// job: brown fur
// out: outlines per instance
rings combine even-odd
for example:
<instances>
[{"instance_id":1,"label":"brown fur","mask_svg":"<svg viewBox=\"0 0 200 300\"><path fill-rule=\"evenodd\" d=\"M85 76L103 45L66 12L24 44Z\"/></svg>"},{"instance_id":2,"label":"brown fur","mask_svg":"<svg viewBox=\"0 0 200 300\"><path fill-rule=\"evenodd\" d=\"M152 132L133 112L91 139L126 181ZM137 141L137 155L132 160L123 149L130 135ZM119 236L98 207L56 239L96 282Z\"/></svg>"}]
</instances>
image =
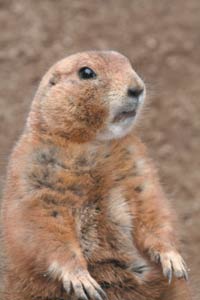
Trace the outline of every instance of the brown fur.
<instances>
[{"instance_id":1,"label":"brown fur","mask_svg":"<svg viewBox=\"0 0 200 300\"><path fill-rule=\"evenodd\" d=\"M174 277L181 277L185 274L181 258L176 249L175 229L173 223L173 214L161 189L156 172L146 152L145 147L133 131L120 139L101 141L97 139L98 134L105 131L109 121L109 97L121 95L129 85L139 86L141 83L136 76L126 58L116 52L97 52L93 51L75 55L63 60L52 67L42 81L33 103L25 130L14 150L10 160L3 204L4 241L7 259L6 283L4 300L28 300L39 299L43 300L74 299L73 289L68 296L66 291L70 280L74 285L74 290L79 295L78 282L82 284L87 292L95 299L103 295L95 282L90 286L91 280L88 276L92 276L111 300L179 299L177 295L181 293L181 299L189 299L186 282L173 278L171 286L162 274L161 265L165 276L169 276L169 270L173 269ZM96 70L99 76L98 81L80 80L77 75L77 69L87 66ZM159 258L162 265L156 263Z\"/></svg>"}]
</instances>

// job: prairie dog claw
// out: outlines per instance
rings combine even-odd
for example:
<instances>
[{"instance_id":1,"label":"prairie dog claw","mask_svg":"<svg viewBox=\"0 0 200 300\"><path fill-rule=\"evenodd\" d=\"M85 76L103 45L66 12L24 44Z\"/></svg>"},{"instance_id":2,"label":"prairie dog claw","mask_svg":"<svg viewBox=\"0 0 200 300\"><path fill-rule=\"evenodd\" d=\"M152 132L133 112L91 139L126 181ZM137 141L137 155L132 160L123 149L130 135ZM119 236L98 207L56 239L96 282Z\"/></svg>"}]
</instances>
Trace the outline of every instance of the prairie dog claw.
<instances>
[{"instance_id":1,"label":"prairie dog claw","mask_svg":"<svg viewBox=\"0 0 200 300\"><path fill-rule=\"evenodd\" d=\"M75 295L77 299L84 300L94 299L95 300L102 300L107 299L107 297L105 293L98 283L94 280L86 269L82 267L74 266L74 268L68 264L67 266L60 266L57 262L53 262L49 268L49 272L54 278L58 278L62 281L63 285L64 288L67 294L73 294Z\"/></svg>"},{"instance_id":2,"label":"prairie dog claw","mask_svg":"<svg viewBox=\"0 0 200 300\"><path fill-rule=\"evenodd\" d=\"M154 253L151 256L153 260L157 263L160 262L161 266L162 266L163 274L168 280L169 284L171 283L172 279L173 276L177 278L183 278L186 280L188 280L188 275L185 262L179 253L175 251L166 251L168 252L164 252L158 253L159 252Z\"/></svg>"},{"instance_id":3,"label":"prairie dog claw","mask_svg":"<svg viewBox=\"0 0 200 300\"><path fill-rule=\"evenodd\" d=\"M90 276L89 272L85 271L80 271L80 272L73 274L65 274L64 278L63 279L63 285L67 293L74 293L78 299L85 300L91 299L100 300L106 299L106 295L105 293L97 282Z\"/></svg>"}]
</instances>

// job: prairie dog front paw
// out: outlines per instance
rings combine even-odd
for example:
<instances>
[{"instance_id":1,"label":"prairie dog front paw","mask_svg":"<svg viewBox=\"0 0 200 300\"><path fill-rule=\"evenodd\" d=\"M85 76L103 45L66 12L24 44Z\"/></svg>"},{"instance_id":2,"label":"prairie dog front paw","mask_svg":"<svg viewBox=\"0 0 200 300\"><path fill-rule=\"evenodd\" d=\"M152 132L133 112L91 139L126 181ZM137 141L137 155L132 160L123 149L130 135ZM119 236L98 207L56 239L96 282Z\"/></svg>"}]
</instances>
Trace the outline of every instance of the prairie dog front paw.
<instances>
[{"instance_id":1,"label":"prairie dog front paw","mask_svg":"<svg viewBox=\"0 0 200 300\"><path fill-rule=\"evenodd\" d=\"M183 278L186 280L188 280L188 275L186 265L183 259L180 254L176 251L172 250L164 252L151 251L150 255L151 255L152 260L156 262L161 264L163 272L163 275L168 278L168 282L171 283L172 277L174 276L177 278Z\"/></svg>"},{"instance_id":2,"label":"prairie dog front paw","mask_svg":"<svg viewBox=\"0 0 200 300\"><path fill-rule=\"evenodd\" d=\"M73 269L66 265L64 266L59 266L58 262L53 262L49 268L49 273L61 280L62 280L63 286L67 293L68 294L74 294L78 298L76 299L87 300L91 299L98 300L102 300L107 298L105 293L98 283L92 278L87 269L81 267L77 267L77 266Z\"/></svg>"}]
</instances>

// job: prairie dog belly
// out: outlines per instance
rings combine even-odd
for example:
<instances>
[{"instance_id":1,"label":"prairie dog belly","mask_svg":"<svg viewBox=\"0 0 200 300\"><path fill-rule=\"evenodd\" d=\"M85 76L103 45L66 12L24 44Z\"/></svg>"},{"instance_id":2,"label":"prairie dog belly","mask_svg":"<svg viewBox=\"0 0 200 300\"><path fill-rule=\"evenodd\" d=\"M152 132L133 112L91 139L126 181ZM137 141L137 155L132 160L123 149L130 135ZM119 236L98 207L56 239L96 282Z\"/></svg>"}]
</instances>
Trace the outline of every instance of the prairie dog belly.
<instances>
[{"instance_id":1,"label":"prairie dog belly","mask_svg":"<svg viewBox=\"0 0 200 300\"><path fill-rule=\"evenodd\" d=\"M112 293L117 289L117 295L121 297L120 299L129 299L131 289L137 289L149 276L152 271L152 268L149 262L141 256L134 244L132 231L134 226L134 217L131 213L128 203L123 194L122 188L118 187L110 190L107 197L96 203L90 203L76 213L76 221L80 244L85 257L88 263L88 268L93 277L106 289L107 294Z\"/></svg>"},{"instance_id":2,"label":"prairie dog belly","mask_svg":"<svg viewBox=\"0 0 200 300\"><path fill-rule=\"evenodd\" d=\"M134 217L130 211L128 203L123 194L121 187L110 189L107 197L96 203L89 203L85 206L79 209L76 214L76 218L77 230L82 250L87 261L92 264L112 263L127 269L139 264L146 264L139 253L134 244L132 231L134 224Z\"/></svg>"}]
</instances>

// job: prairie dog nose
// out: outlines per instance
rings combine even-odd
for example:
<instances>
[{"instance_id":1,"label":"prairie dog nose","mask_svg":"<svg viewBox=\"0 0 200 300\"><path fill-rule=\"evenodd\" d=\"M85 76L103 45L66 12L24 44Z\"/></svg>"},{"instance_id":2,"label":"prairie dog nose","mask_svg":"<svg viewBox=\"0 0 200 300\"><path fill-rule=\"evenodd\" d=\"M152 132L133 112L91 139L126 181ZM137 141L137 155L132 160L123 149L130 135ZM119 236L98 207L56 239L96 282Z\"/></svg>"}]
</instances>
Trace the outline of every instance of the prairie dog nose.
<instances>
[{"instance_id":1,"label":"prairie dog nose","mask_svg":"<svg viewBox=\"0 0 200 300\"><path fill-rule=\"evenodd\" d=\"M144 92L144 88L138 88L132 87L134 88L129 88L127 93L129 97L136 98L138 99L140 95Z\"/></svg>"}]
</instances>

